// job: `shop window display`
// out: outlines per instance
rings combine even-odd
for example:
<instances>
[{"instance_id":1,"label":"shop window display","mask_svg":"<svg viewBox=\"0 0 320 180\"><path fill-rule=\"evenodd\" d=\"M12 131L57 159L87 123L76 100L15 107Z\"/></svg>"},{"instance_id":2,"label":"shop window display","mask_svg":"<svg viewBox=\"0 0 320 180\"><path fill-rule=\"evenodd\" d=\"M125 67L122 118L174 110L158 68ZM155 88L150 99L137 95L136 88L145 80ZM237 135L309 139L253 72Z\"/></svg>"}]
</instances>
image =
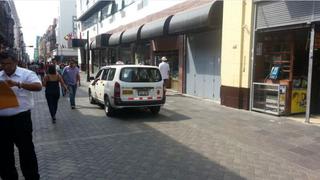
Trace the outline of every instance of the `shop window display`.
<instances>
[{"instance_id":1,"label":"shop window display","mask_svg":"<svg viewBox=\"0 0 320 180\"><path fill-rule=\"evenodd\" d=\"M305 112L306 100L306 93L308 58L308 35L307 30L301 29L303 30L298 30L271 32L264 32L258 33L255 52L254 73L254 81L253 88L254 92L253 101L253 108L259 111L268 112L279 115Z\"/></svg>"},{"instance_id":2,"label":"shop window display","mask_svg":"<svg viewBox=\"0 0 320 180\"><path fill-rule=\"evenodd\" d=\"M179 84L179 60L178 51L164 51L162 52L155 52L155 64L158 66L161 61L160 60L162 56L164 56L168 59L167 63L169 64L170 70L170 81L169 86L171 89L178 90Z\"/></svg>"}]
</instances>

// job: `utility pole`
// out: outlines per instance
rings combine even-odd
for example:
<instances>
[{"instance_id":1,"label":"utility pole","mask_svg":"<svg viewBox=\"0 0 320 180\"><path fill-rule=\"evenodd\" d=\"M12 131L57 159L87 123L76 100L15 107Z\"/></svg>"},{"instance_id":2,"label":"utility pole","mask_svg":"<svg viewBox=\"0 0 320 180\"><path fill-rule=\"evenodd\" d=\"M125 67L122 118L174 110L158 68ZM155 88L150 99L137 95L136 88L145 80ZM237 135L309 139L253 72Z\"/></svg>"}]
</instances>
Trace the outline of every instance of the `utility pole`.
<instances>
[{"instance_id":1,"label":"utility pole","mask_svg":"<svg viewBox=\"0 0 320 180\"><path fill-rule=\"evenodd\" d=\"M89 42L89 31L87 31L87 39L86 54L86 64L87 68L86 66L87 74L87 82L90 82L90 72L89 57L89 48L90 50L89 45L90 47Z\"/></svg>"}]
</instances>

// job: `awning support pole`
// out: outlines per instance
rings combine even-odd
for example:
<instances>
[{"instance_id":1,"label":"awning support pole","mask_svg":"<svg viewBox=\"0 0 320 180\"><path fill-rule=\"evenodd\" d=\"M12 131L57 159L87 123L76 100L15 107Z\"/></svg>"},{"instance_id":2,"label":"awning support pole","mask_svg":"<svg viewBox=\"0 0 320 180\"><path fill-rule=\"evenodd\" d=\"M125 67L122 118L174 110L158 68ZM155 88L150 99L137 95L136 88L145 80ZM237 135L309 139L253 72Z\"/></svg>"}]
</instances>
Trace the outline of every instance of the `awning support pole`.
<instances>
[{"instance_id":1,"label":"awning support pole","mask_svg":"<svg viewBox=\"0 0 320 180\"><path fill-rule=\"evenodd\" d=\"M311 98L311 94L312 76L313 66L314 42L315 30L315 26L314 23L311 27L310 39L309 52L309 58L308 75L307 92L307 104L306 108L305 123L310 123L310 112Z\"/></svg>"},{"instance_id":2,"label":"awning support pole","mask_svg":"<svg viewBox=\"0 0 320 180\"><path fill-rule=\"evenodd\" d=\"M87 74L87 82L90 82L90 66L89 62L90 64L89 57L89 52L90 48L89 39L89 31L87 31L87 45L85 53L86 51L86 62L87 68L86 66Z\"/></svg>"}]
</instances>

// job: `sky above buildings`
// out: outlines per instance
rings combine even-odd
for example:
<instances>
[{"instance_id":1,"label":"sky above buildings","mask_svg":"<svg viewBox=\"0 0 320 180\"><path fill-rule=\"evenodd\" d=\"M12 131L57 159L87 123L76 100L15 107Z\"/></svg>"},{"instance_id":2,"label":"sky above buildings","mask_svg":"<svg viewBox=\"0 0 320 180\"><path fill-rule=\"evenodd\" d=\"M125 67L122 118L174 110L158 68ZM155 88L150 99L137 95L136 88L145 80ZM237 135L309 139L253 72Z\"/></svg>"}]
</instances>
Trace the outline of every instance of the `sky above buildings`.
<instances>
[{"instance_id":1,"label":"sky above buildings","mask_svg":"<svg viewBox=\"0 0 320 180\"><path fill-rule=\"evenodd\" d=\"M35 46L36 42L36 36L42 36L46 31L49 26L53 23L53 19L58 17L58 13L59 1L57 0L14 0L17 12L19 17L26 46L31 46L29 45ZM30 56L30 59L33 59L33 48L25 48Z\"/></svg>"}]
</instances>

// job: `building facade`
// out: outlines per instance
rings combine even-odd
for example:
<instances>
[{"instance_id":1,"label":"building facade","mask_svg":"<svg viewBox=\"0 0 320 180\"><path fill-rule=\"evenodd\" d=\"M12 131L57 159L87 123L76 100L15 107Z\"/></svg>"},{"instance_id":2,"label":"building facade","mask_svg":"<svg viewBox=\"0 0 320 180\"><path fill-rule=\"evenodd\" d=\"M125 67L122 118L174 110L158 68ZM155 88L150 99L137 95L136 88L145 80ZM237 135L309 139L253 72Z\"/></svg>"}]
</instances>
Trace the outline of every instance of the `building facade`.
<instances>
[{"instance_id":1,"label":"building facade","mask_svg":"<svg viewBox=\"0 0 320 180\"><path fill-rule=\"evenodd\" d=\"M21 28L22 28L20 22L18 15L16 11L15 5L13 0L3 0L5 1L0 1L0 50L2 49L9 48L15 50L18 56L17 55L20 65L25 64L29 62L29 57L26 52L26 46L24 42L23 35Z\"/></svg>"},{"instance_id":2,"label":"building facade","mask_svg":"<svg viewBox=\"0 0 320 180\"><path fill-rule=\"evenodd\" d=\"M87 51L83 50L86 60L96 66L113 63L120 58L127 63L140 63L157 65L160 56L168 56L172 70L171 88L183 93L215 100L226 106L269 113L279 115L287 115L305 112L308 119L311 114L320 114L319 62L320 36L320 3L316 1L252 1L248 0L234 1L176 1L164 4L155 1L139 0L136 1L125 1L103 2L80 1L78 18L80 22L79 34L87 41Z\"/></svg>"},{"instance_id":3,"label":"building facade","mask_svg":"<svg viewBox=\"0 0 320 180\"><path fill-rule=\"evenodd\" d=\"M37 43L38 47L36 49L40 50L39 51L39 62L42 63L50 62L54 56L53 52L56 48L56 32L57 20L55 17L51 25L50 24L43 36L38 39L38 37L37 38Z\"/></svg>"},{"instance_id":4,"label":"building facade","mask_svg":"<svg viewBox=\"0 0 320 180\"><path fill-rule=\"evenodd\" d=\"M117 60L121 60L128 64L145 64L158 65L161 57L166 56L170 65L171 70L170 75L171 88L180 92L210 99L220 102L221 70L221 38L223 2L210 0L202 1L166 1L131 0L127 1L77 1L79 26L79 36L88 40L85 50L81 56L80 62L89 62L93 73L102 65L115 63ZM85 57L89 58L89 61L82 61Z\"/></svg>"},{"instance_id":5,"label":"building facade","mask_svg":"<svg viewBox=\"0 0 320 180\"><path fill-rule=\"evenodd\" d=\"M66 1L64 0L60 0L59 7L59 16L57 19L57 26L55 30L56 36L56 46L53 50L52 54L59 62L64 63L65 63L72 58L77 59L78 53L77 49L69 48L68 45L68 39L71 38L76 38L76 0L70 0Z\"/></svg>"},{"instance_id":6,"label":"building facade","mask_svg":"<svg viewBox=\"0 0 320 180\"><path fill-rule=\"evenodd\" d=\"M14 44L14 18L13 20L10 4L8 0L5 1L0 1L0 39L1 47L4 48L6 47L13 48Z\"/></svg>"},{"instance_id":7,"label":"building facade","mask_svg":"<svg viewBox=\"0 0 320 180\"><path fill-rule=\"evenodd\" d=\"M222 40L221 75L222 73L221 92L221 104L227 106L242 109L249 109L250 100L249 95L250 95L251 79L250 80L252 59L251 59L253 44L252 46L253 26L254 8L251 0L242 0L240 1L224 1L223 17Z\"/></svg>"},{"instance_id":8,"label":"building facade","mask_svg":"<svg viewBox=\"0 0 320 180\"><path fill-rule=\"evenodd\" d=\"M255 34L253 74L253 93L251 96L252 109L279 115L287 115L299 113L306 113L306 118L307 122L311 114L320 114L320 88L319 84L320 66L320 1L255 1L255 7L256 11L255 16Z\"/></svg>"}]
</instances>

